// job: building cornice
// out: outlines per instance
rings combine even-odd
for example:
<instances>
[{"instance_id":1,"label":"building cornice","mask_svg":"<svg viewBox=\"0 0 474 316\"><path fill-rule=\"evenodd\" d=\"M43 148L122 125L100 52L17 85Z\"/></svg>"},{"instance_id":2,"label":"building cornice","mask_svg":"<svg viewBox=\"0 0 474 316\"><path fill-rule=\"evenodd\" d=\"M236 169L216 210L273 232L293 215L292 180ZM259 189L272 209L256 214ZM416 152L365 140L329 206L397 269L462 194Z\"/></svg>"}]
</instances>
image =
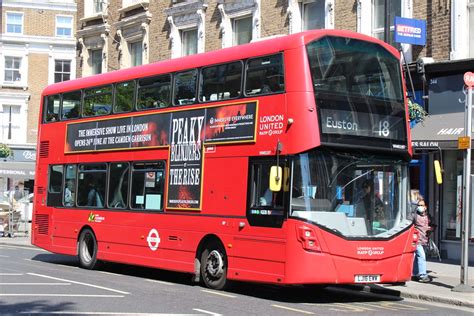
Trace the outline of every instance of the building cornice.
<instances>
[{"instance_id":1,"label":"building cornice","mask_svg":"<svg viewBox=\"0 0 474 316\"><path fill-rule=\"evenodd\" d=\"M41 44L57 46L70 46L75 47L77 41L73 38L66 38L54 37L21 35L22 36L6 34L1 34L3 44Z\"/></svg>"},{"instance_id":2,"label":"building cornice","mask_svg":"<svg viewBox=\"0 0 474 316\"><path fill-rule=\"evenodd\" d=\"M58 11L77 12L77 4L71 1L69 4L67 0L60 2L45 1L31 0L16 1L2 0L2 7L9 8L15 8L32 9L54 11Z\"/></svg>"},{"instance_id":3,"label":"building cornice","mask_svg":"<svg viewBox=\"0 0 474 316\"><path fill-rule=\"evenodd\" d=\"M125 18L122 19L114 24L118 29L126 28L137 24L145 23L149 24L151 21L152 15L149 11L145 11L145 12L138 14Z\"/></svg>"}]
</instances>

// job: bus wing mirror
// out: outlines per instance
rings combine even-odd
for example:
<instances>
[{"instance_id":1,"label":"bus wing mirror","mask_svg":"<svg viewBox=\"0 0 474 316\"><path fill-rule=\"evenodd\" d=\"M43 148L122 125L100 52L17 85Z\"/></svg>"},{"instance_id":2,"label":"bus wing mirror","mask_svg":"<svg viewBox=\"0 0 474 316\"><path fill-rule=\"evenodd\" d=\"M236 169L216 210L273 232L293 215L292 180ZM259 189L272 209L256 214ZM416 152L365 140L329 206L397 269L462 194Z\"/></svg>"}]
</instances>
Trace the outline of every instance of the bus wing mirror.
<instances>
[{"instance_id":1,"label":"bus wing mirror","mask_svg":"<svg viewBox=\"0 0 474 316\"><path fill-rule=\"evenodd\" d=\"M272 192L278 192L281 190L282 178L282 167L278 166L272 166L270 170L269 187Z\"/></svg>"},{"instance_id":2,"label":"bus wing mirror","mask_svg":"<svg viewBox=\"0 0 474 316\"><path fill-rule=\"evenodd\" d=\"M437 184L442 184L442 171L441 166L439 160L435 160L434 163L434 168L436 180Z\"/></svg>"}]
</instances>

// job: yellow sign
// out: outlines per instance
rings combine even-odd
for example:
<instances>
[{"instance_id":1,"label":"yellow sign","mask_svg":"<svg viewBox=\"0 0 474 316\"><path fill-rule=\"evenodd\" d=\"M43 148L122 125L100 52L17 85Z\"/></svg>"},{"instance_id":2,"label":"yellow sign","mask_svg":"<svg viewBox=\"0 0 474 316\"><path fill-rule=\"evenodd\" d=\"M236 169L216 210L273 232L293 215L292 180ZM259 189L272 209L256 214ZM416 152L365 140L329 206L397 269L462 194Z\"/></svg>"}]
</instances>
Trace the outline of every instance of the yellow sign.
<instances>
[{"instance_id":1,"label":"yellow sign","mask_svg":"<svg viewBox=\"0 0 474 316\"><path fill-rule=\"evenodd\" d=\"M471 140L469 136L464 136L462 137L458 137L458 149L468 149L470 148Z\"/></svg>"}]
</instances>

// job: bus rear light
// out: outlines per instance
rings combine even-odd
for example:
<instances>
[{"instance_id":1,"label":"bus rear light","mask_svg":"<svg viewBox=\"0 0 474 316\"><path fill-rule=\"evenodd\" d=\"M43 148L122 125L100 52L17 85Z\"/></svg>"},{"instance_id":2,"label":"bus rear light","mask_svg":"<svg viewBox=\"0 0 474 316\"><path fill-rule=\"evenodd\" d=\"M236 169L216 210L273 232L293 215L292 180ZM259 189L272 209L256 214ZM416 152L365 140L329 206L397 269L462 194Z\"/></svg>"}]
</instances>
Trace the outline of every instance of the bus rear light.
<instances>
[{"instance_id":1,"label":"bus rear light","mask_svg":"<svg viewBox=\"0 0 474 316\"><path fill-rule=\"evenodd\" d=\"M311 228L306 226L300 226L298 227L297 228L297 235L298 239L302 244L302 245L305 250L317 252L321 252L321 248L318 241L316 237L315 231Z\"/></svg>"}]
</instances>

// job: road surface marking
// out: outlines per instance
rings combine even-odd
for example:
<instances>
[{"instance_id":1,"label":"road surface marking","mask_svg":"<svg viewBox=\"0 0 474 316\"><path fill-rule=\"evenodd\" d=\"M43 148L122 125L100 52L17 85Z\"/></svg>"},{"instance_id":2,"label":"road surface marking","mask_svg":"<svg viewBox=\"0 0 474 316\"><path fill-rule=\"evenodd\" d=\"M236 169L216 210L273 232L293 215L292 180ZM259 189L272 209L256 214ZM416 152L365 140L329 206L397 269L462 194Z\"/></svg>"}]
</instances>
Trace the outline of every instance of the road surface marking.
<instances>
[{"instance_id":1,"label":"road surface marking","mask_svg":"<svg viewBox=\"0 0 474 316\"><path fill-rule=\"evenodd\" d=\"M31 314L52 315L50 314L71 315L113 315L134 316L144 315L149 316L170 315L170 313L138 313L132 312L134 313L118 312L88 312L66 311L46 312L40 311L24 311L18 313L23 314ZM180 315L178 314L172 314L175 315ZM189 314L185 314L187 315L189 316Z\"/></svg>"},{"instance_id":2,"label":"road surface marking","mask_svg":"<svg viewBox=\"0 0 474 316\"><path fill-rule=\"evenodd\" d=\"M208 311L201 309L194 308L193 310L198 312L208 314L217 316L222 314L220 314Z\"/></svg>"},{"instance_id":3,"label":"road surface marking","mask_svg":"<svg viewBox=\"0 0 474 316\"><path fill-rule=\"evenodd\" d=\"M33 273L28 273L28 275L31 275L40 277L47 278L59 281L68 282L75 284L77 284L91 287L105 290L122 294L131 294L128 292L126 292L118 290L100 286L86 283L80 282L64 279L54 277L50 276Z\"/></svg>"},{"instance_id":4,"label":"road surface marking","mask_svg":"<svg viewBox=\"0 0 474 316\"><path fill-rule=\"evenodd\" d=\"M270 305L274 307L283 309L306 314L310 314L314 315L314 313L312 312L307 311L293 308L288 307L279 305L276 305L272 304L274 305Z\"/></svg>"},{"instance_id":5,"label":"road surface marking","mask_svg":"<svg viewBox=\"0 0 474 316\"><path fill-rule=\"evenodd\" d=\"M33 247L19 246L14 245L10 245L2 244L4 245L0 245L0 248L15 249L22 249L38 251L43 252L50 252L43 249Z\"/></svg>"},{"instance_id":6,"label":"road surface marking","mask_svg":"<svg viewBox=\"0 0 474 316\"><path fill-rule=\"evenodd\" d=\"M209 290L200 290L203 292L216 295L223 296L223 297L236 298L236 296L228 294L218 292Z\"/></svg>"},{"instance_id":7,"label":"road surface marking","mask_svg":"<svg viewBox=\"0 0 474 316\"><path fill-rule=\"evenodd\" d=\"M175 285L174 283L163 281L150 279L146 279L146 281L154 283L157 283L165 285Z\"/></svg>"},{"instance_id":8,"label":"road surface marking","mask_svg":"<svg viewBox=\"0 0 474 316\"><path fill-rule=\"evenodd\" d=\"M24 274L20 273L0 273L0 276L21 276Z\"/></svg>"},{"instance_id":9,"label":"road surface marking","mask_svg":"<svg viewBox=\"0 0 474 316\"><path fill-rule=\"evenodd\" d=\"M10 256L2 255L0 255L1 258L10 258Z\"/></svg>"},{"instance_id":10,"label":"road surface marking","mask_svg":"<svg viewBox=\"0 0 474 316\"><path fill-rule=\"evenodd\" d=\"M0 285L71 285L71 283L0 283Z\"/></svg>"},{"instance_id":11,"label":"road surface marking","mask_svg":"<svg viewBox=\"0 0 474 316\"><path fill-rule=\"evenodd\" d=\"M84 294L47 294L43 293L37 294L39 293L27 294L24 293L20 294L1 294L0 292L0 297L10 296L8 297L17 296L29 296L33 297L37 296L46 297L92 297L116 298L122 298L126 296L122 295L104 295Z\"/></svg>"},{"instance_id":12,"label":"road surface marking","mask_svg":"<svg viewBox=\"0 0 474 316\"><path fill-rule=\"evenodd\" d=\"M354 303L333 303L330 305L335 305L336 308L330 307L329 310L341 312L360 312L373 311L375 310L372 305L372 307L360 306L356 306L352 304Z\"/></svg>"}]
</instances>

